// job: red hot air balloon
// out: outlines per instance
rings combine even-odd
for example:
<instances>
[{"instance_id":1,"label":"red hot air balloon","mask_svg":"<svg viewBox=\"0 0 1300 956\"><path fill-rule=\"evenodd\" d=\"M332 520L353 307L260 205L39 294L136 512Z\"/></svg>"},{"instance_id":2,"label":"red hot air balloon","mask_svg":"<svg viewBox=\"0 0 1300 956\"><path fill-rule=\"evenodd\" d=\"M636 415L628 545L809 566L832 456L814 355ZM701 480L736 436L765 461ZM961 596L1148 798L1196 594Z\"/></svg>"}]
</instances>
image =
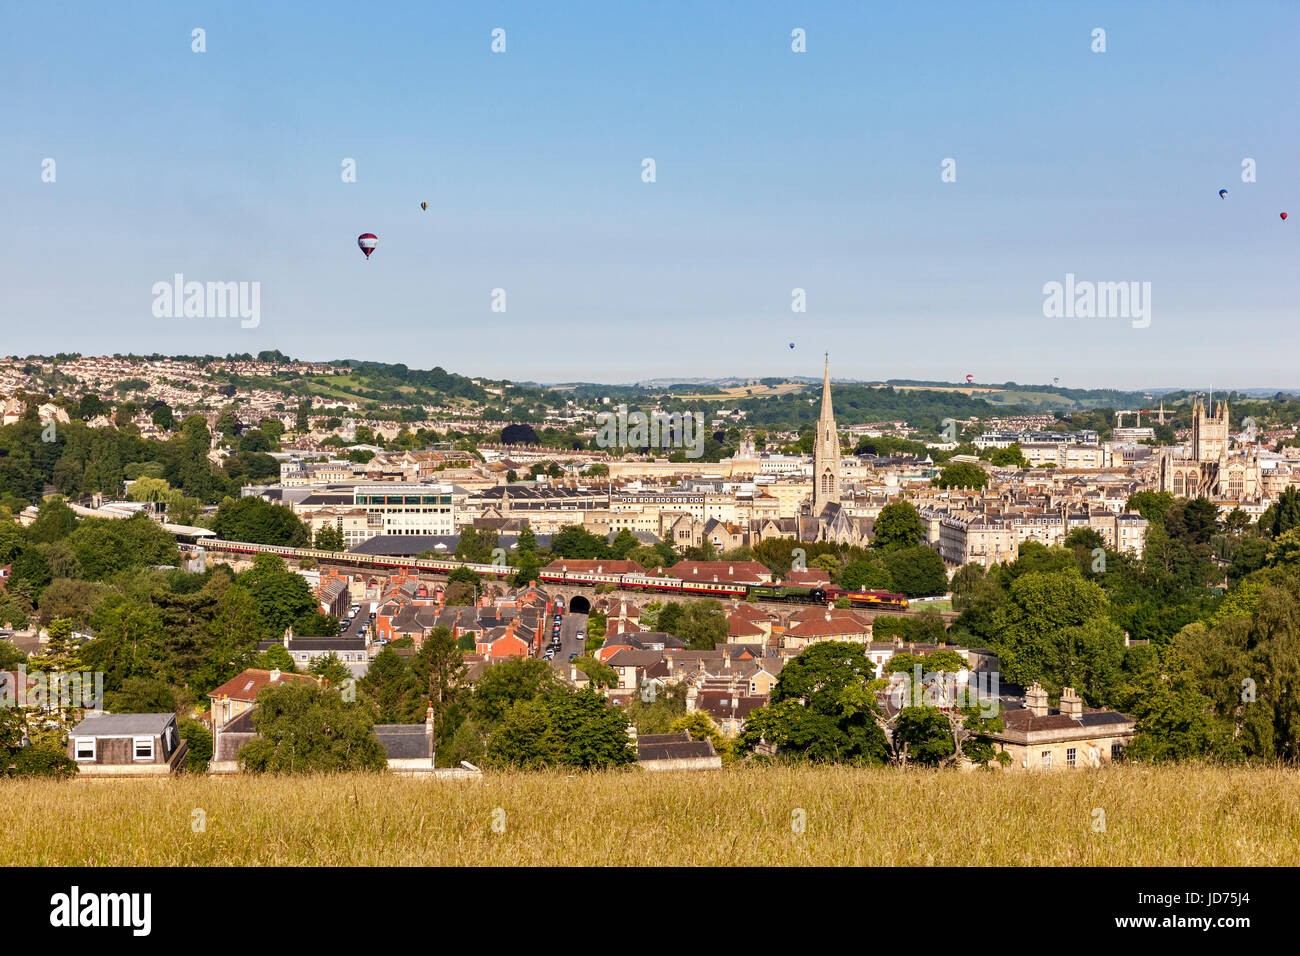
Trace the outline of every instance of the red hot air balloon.
<instances>
[{"instance_id":1,"label":"red hot air balloon","mask_svg":"<svg viewBox=\"0 0 1300 956\"><path fill-rule=\"evenodd\" d=\"M366 257L368 259L377 246L377 237L371 233L364 233L358 237L357 244Z\"/></svg>"},{"instance_id":2,"label":"red hot air balloon","mask_svg":"<svg viewBox=\"0 0 1300 956\"><path fill-rule=\"evenodd\" d=\"M967 383L973 383L974 379L973 374L967 374L966 379Z\"/></svg>"},{"instance_id":3,"label":"red hot air balloon","mask_svg":"<svg viewBox=\"0 0 1300 956\"><path fill-rule=\"evenodd\" d=\"M1286 212L1282 212L1281 214L1280 212L1280 218L1285 221L1286 220L1288 215Z\"/></svg>"}]
</instances>

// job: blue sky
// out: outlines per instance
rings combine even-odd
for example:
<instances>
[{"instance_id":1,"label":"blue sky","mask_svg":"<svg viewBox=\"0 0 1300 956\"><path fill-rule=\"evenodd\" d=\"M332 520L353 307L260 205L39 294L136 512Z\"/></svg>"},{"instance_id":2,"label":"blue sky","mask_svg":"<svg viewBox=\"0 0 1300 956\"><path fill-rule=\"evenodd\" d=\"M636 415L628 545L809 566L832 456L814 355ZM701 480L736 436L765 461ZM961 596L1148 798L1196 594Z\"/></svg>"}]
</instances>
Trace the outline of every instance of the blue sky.
<instances>
[{"instance_id":1,"label":"blue sky","mask_svg":"<svg viewBox=\"0 0 1300 956\"><path fill-rule=\"evenodd\" d=\"M65 9L7 1L0 5L0 325L4 352L255 352L272 347L308 359L361 358L523 380L617 381L699 375L817 375L828 348L836 377L1045 382L1074 386L1300 386L1295 343L1300 309L1300 90L1294 74L1300 5L1291 2L1062 4L704 3L69 4ZM1124 319L1044 319L1042 286L1069 273L1082 280L1151 282L1151 326L1139 329ZM232 319L154 318L152 286L178 273L188 280L261 282L261 325L244 330ZM354 242L365 230L379 235L379 250L366 262ZM507 53L491 53L491 30L506 29ZM793 288L806 289L808 312L791 313ZM1257 161L1257 183L1241 182L1242 158ZM490 311L492 289L506 289L506 313ZM956 159L957 182L941 183L941 162ZM206 53L191 52L192 28L206 30ZM807 53L791 52L793 28L806 30ZM657 182L641 182L642 158L655 159ZM1106 29L1106 53L1091 52L1093 28ZM356 159L357 182L341 181L343 159ZM55 183L40 181L45 157L57 162Z\"/></svg>"}]
</instances>

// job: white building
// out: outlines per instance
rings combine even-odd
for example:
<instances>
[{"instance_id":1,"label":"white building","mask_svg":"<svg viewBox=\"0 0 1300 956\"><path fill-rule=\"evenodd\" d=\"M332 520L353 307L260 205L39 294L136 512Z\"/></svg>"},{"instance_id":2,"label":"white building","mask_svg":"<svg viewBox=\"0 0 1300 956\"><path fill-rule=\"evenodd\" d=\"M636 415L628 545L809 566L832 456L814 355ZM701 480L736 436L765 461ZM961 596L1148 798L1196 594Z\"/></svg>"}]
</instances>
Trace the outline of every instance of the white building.
<instances>
[{"instance_id":1,"label":"white building","mask_svg":"<svg viewBox=\"0 0 1300 956\"><path fill-rule=\"evenodd\" d=\"M374 485L357 485L353 491L355 508L364 509L372 519L377 515L382 521L382 534L395 535L451 535L455 533L455 520L453 498L453 486L449 484L410 484L387 483Z\"/></svg>"}]
</instances>

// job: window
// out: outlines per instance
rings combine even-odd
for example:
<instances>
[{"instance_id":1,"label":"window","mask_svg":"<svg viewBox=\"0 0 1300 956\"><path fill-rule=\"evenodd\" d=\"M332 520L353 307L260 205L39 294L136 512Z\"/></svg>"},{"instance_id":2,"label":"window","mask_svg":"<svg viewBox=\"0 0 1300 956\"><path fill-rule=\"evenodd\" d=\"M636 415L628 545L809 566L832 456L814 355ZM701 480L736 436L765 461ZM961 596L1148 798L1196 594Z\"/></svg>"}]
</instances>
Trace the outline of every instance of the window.
<instances>
[{"instance_id":1,"label":"window","mask_svg":"<svg viewBox=\"0 0 1300 956\"><path fill-rule=\"evenodd\" d=\"M1042 765L1045 769L1049 769L1052 767L1053 759L1053 755L1051 751L1043 751L1041 754L1041 761Z\"/></svg>"},{"instance_id":2,"label":"window","mask_svg":"<svg viewBox=\"0 0 1300 956\"><path fill-rule=\"evenodd\" d=\"M1077 748L1067 748L1066 755L1067 765L1070 767L1077 767Z\"/></svg>"},{"instance_id":3,"label":"window","mask_svg":"<svg viewBox=\"0 0 1300 956\"><path fill-rule=\"evenodd\" d=\"M138 761L152 761L154 758L154 742L152 737L134 737L133 742L134 759Z\"/></svg>"},{"instance_id":4,"label":"window","mask_svg":"<svg viewBox=\"0 0 1300 956\"><path fill-rule=\"evenodd\" d=\"M1112 744L1111 751L1111 759L1114 761L1121 759L1123 752L1123 745L1117 742Z\"/></svg>"},{"instance_id":5,"label":"window","mask_svg":"<svg viewBox=\"0 0 1300 956\"><path fill-rule=\"evenodd\" d=\"M93 761L96 757L96 743L95 738L76 738L75 743L75 759L79 761Z\"/></svg>"}]
</instances>

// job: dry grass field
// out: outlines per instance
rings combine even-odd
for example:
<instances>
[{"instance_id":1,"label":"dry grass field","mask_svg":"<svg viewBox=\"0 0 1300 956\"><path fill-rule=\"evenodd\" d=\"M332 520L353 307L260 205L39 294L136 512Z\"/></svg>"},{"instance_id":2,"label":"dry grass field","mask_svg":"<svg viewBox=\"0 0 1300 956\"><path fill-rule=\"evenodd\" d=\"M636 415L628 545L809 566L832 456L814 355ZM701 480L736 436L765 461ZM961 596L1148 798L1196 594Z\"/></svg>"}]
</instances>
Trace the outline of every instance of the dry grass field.
<instances>
[{"instance_id":1,"label":"dry grass field","mask_svg":"<svg viewBox=\"0 0 1300 956\"><path fill-rule=\"evenodd\" d=\"M0 781L0 863L7 865L507 865L1131 865L1300 865L1300 774L1292 770L1120 766L1096 770L1026 775L833 768L749 768L708 773L488 774L476 782L422 781L382 775L104 782Z\"/></svg>"}]
</instances>

